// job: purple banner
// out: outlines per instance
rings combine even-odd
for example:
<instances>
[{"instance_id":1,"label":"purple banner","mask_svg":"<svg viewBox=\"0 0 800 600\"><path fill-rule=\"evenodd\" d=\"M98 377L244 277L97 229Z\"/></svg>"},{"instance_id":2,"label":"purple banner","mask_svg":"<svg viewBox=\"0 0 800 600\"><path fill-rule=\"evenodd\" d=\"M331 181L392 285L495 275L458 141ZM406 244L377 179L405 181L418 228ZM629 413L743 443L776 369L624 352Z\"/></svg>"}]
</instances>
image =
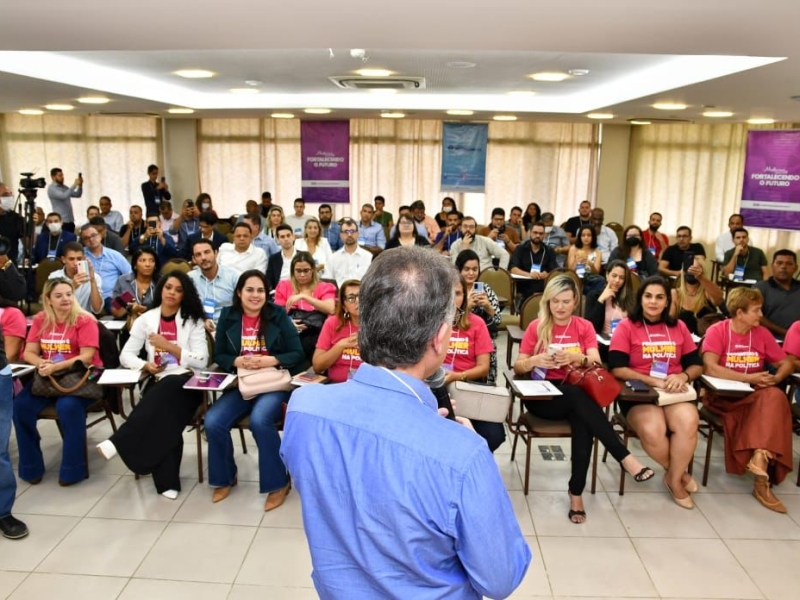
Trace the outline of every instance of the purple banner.
<instances>
[{"instance_id":1,"label":"purple banner","mask_svg":"<svg viewBox=\"0 0 800 600\"><path fill-rule=\"evenodd\" d=\"M789 230L800 230L800 130L782 130L780 131L750 131L748 135L741 206L740 210L747 227L758 227Z\"/></svg>"},{"instance_id":2,"label":"purple banner","mask_svg":"<svg viewBox=\"0 0 800 600\"><path fill-rule=\"evenodd\" d=\"M301 125L302 197L306 202L349 203L350 199L349 186L349 135L350 127L348 121L302 121Z\"/></svg>"}]
</instances>

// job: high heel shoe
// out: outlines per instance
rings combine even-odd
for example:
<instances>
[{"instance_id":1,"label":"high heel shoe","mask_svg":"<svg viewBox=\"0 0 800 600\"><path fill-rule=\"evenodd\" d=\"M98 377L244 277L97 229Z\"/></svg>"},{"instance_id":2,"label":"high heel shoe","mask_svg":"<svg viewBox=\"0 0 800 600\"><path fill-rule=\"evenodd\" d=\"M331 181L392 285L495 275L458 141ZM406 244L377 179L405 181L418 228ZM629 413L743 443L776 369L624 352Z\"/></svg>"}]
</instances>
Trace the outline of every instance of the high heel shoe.
<instances>
[{"instance_id":1,"label":"high heel shoe","mask_svg":"<svg viewBox=\"0 0 800 600\"><path fill-rule=\"evenodd\" d=\"M689 479L688 483L683 486L685 490L690 493L697 493L699 490L699 486L697 482L691 475L687 473Z\"/></svg>"},{"instance_id":2,"label":"high heel shoe","mask_svg":"<svg viewBox=\"0 0 800 600\"><path fill-rule=\"evenodd\" d=\"M679 506L685 509L694 509L694 503L690 495L685 498L677 498L674 493L672 489L668 484L665 476L663 479L663 483L666 488L669 492L672 497L673 501Z\"/></svg>"},{"instance_id":3,"label":"high heel shoe","mask_svg":"<svg viewBox=\"0 0 800 600\"><path fill-rule=\"evenodd\" d=\"M291 481L289 481L286 486L275 491L269 493L265 503L264 510L266 512L273 510L281 506L284 502L291 488Z\"/></svg>"},{"instance_id":4,"label":"high heel shoe","mask_svg":"<svg viewBox=\"0 0 800 600\"><path fill-rule=\"evenodd\" d=\"M787 509L777 497L772 492L768 478L765 476L756 476L754 485L753 494L756 499L764 506L769 509L779 513L787 513Z\"/></svg>"},{"instance_id":5,"label":"high heel shoe","mask_svg":"<svg viewBox=\"0 0 800 600\"><path fill-rule=\"evenodd\" d=\"M220 502L228 497L231 491L232 487L236 486L238 482L238 477L236 477L233 482L231 486L226 486L215 488L212 494L212 503L216 503Z\"/></svg>"},{"instance_id":6,"label":"high heel shoe","mask_svg":"<svg viewBox=\"0 0 800 600\"><path fill-rule=\"evenodd\" d=\"M762 449L756 449L753 453L753 455L746 466L746 470L755 476L768 478L767 472L755 464L755 460L757 456L763 456L763 457L768 466L770 461L773 457L769 451Z\"/></svg>"}]
</instances>

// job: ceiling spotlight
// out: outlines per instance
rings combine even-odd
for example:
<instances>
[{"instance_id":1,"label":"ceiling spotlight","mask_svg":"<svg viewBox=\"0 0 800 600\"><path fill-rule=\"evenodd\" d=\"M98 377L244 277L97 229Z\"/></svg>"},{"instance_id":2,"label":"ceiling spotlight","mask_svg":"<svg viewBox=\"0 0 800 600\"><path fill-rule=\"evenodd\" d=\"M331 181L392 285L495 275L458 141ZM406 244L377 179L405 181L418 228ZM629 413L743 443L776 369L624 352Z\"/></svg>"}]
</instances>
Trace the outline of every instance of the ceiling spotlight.
<instances>
[{"instance_id":1,"label":"ceiling spotlight","mask_svg":"<svg viewBox=\"0 0 800 600\"><path fill-rule=\"evenodd\" d=\"M460 69L467 69L476 67L476 63L467 61L450 61L444 64L446 67Z\"/></svg>"},{"instance_id":2,"label":"ceiling spotlight","mask_svg":"<svg viewBox=\"0 0 800 600\"><path fill-rule=\"evenodd\" d=\"M517 120L517 116L513 115L496 115L492 118L496 121L515 121Z\"/></svg>"},{"instance_id":3,"label":"ceiling spotlight","mask_svg":"<svg viewBox=\"0 0 800 600\"><path fill-rule=\"evenodd\" d=\"M81 97L77 99L78 102L84 104L100 105L105 104L111 102L108 98L100 96L88 96L84 97Z\"/></svg>"},{"instance_id":4,"label":"ceiling spotlight","mask_svg":"<svg viewBox=\"0 0 800 600\"><path fill-rule=\"evenodd\" d=\"M176 107L177 108L172 108L168 109L168 113L173 114L193 114L194 110L190 108L186 108Z\"/></svg>"},{"instance_id":5,"label":"ceiling spotlight","mask_svg":"<svg viewBox=\"0 0 800 600\"><path fill-rule=\"evenodd\" d=\"M258 80L246 80L244 81L245 85L250 86L257 87L262 85L264 81Z\"/></svg>"},{"instance_id":6,"label":"ceiling spotlight","mask_svg":"<svg viewBox=\"0 0 800 600\"><path fill-rule=\"evenodd\" d=\"M293 119L295 115L292 113L273 113L270 115L272 118L281 119Z\"/></svg>"},{"instance_id":7,"label":"ceiling spotlight","mask_svg":"<svg viewBox=\"0 0 800 600\"><path fill-rule=\"evenodd\" d=\"M588 118L595 119L613 119L614 115L611 113L601 113L597 112L599 113L590 113L586 115Z\"/></svg>"},{"instance_id":8,"label":"ceiling spotlight","mask_svg":"<svg viewBox=\"0 0 800 600\"><path fill-rule=\"evenodd\" d=\"M49 104L44 106L47 110L60 111L69 111L74 109L73 105L67 104Z\"/></svg>"},{"instance_id":9,"label":"ceiling spotlight","mask_svg":"<svg viewBox=\"0 0 800 600\"><path fill-rule=\"evenodd\" d=\"M569 75L576 76L583 76L589 74L590 71L586 69L571 69L568 71Z\"/></svg>"},{"instance_id":10,"label":"ceiling spotlight","mask_svg":"<svg viewBox=\"0 0 800 600\"><path fill-rule=\"evenodd\" d=\"M718 118L724 118L733 116L733 112L729 111L720 111L713 110L709 111L706 111L701 114L705 117Z\"/></svg>"},{"instance_id":11,"label":"ceiling spotlight","mask_svg":"<svg viewBox=\"0 0 800 600\"><path fill-rule=\"evenodd\" d=\"M541 72L530 75L529 77L536 81L553 82L560 82L568 78L570 76L566 73L560 72Z\"/></svg>"},{"instance_id":12,"label":"ceiling spotlight","mask_svg":"<svg viewBox=\"0 0 800 600\"><path fill-rule=\"evenodd\" d=\"M229 91L234 94L239 94L243 95L252 94L257 94L261 92L257 89L252 87L246 87L244 88L231 88Z\"/></svg>"},{"instance_id":13,"label":"ceiling spotlight","mask_svg":"<svg viewBox=\"0 0 800 600\"><path fill-rule=\"evenodd\" d=\"M26 115L34 116L43 115L44 111L40 109L23 109L19 110L19 114Z\"/></svg>"},{"instance_id":14,"label":"ceiling spotlight","mask_svg":"<svg viewBox=\"0 0 800 600\"><path fill-rule=\"evenodd\" d=\"M405 117L405 113L401 112L393 111L395 112L384 112L379 115L383 118L396 119L404 118Z\"/></svg>"},{"instance_id":15,"label":"ceiling spotlight","mask_svg":"<svg viewBox=\"0 0 800 600\"><path fill-rule=\"evenodd\" d=\"M683 110L687 108L687 105L682 103L660 102L652 105L654 109L655 108L659 110Z\"/></svg>"},{"instance_id":16,"label":"ceiling spotlight","mask_svg":"<svg viewBox=\"0 0 800 600\"><path fill-rule=\"evenodd\" d=\"M189 79L198 79L211 78L216 74L213 72L208 70L196 69L185 69L173 72L177 76Z\"/></svg>"},{"instance_id":17,"label":"ceiling spotlight","mask_svg":"<svg viewBox=\"0 0 800 600\"><path fill-rule=\"evenodd\" d=\"M747 123L755 125L764 125L771 124L775 123L775 119L769 118L752 118L747 120Z\"/></svg>"},{"instance_id":18,"label":"ceiling spotlight","mask_svg":"<svg viewBox=\"0 0 800 600\"><path fill-rule=\"evenodd\" d=\"M634 125L650 125L652 121L646 120L637 119L633 119L629 121L629 122Z\"/></svg>"},{"instance_id":19,"label":"ceiling spotlight","mask_svg":"<svg viewBox=\"0 0 800 600\"><path fill-rule=\"evenodd\" d=\"M445 112L449 115L456 116L470 116L474 114L474 111L470 110L454 109L452 110L448 110Z\"/></svg>"},{"instance_id":20,"label":"ceiling spotlight","mask_svg":"<svg viewBox=\"0 0 800 600\"><path fill-rule=\"evenodd\" d=\"M308 109L304 109L304 112L308 114L328 114L332 112L331 109L325 108L306 108Z\"/></svg>"},{"instance_id":21,"label":"ceiling spotlight","mask_svg":"<svg viewBox=\"0 0 800 600\"><path fill-rule=\"evenodd\" d=\"M363 69L356 70L356 73L364 77L387 77L393 74L393 72L389 70L377 68L365 68Z\"/></svg>"}]
</instances>

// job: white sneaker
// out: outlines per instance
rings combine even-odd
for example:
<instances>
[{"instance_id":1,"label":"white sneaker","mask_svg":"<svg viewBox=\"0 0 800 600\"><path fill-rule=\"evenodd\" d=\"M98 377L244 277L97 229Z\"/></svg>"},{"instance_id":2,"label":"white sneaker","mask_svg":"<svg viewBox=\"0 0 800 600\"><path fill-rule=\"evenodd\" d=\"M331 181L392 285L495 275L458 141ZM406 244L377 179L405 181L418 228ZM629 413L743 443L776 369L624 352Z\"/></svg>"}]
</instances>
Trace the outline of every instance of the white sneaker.
<instances>
[{"instance_id":1,"label":"white sneaker","mask_svg":"<svg viewBox=\"0 0 800 600\"><path fill-rule=\"evenodd\" d=\"M96 449L105 460L109 460L113 458L117 455L117 450L114 444L110 440L106 440L96 445Z\"/></svg>"},{"instance_id":2,"label":"white sneaker","mask_svg":"<svg viewBox=\"0 0 800 600\"><path fill-rule=\"evenodd\" d=\"M168 499L173 500L177 499L179 492L176 490L165 490L167 491L161 493L161 495Z\"/></svg>"}]
</instances>

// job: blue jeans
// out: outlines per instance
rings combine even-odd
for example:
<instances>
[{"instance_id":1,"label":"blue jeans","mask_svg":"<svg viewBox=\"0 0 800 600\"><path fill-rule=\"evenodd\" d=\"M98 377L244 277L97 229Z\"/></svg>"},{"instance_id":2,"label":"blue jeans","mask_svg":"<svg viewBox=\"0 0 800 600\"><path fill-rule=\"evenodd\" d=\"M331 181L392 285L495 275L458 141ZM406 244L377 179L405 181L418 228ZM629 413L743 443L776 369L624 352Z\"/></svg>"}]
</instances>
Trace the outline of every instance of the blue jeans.
<instances>
[{"instance_id":1,"label":"blue jeans","mask_svg":"<svg viewBox=\"0 0 800 600\"><path fill-rule=\"evenodd\" d=\"M231 430L237 423L249 414L250 418L250 430L259 449L259 485L260 493L272 492L285 486L288 481L288 474L279 453L281 440L275 424L282 414L282 404L289 400L289 392L271 392L260 395L249 401L244 400L239 390L231 390L218 399L209 409L204 420L208 444L209 486L214 487L232 486L238 470L235 463Z\"/></svg>"},{"instance_id":2,"label":"blue jeans","mask_svg":"<svg viewBox=\"0 0 800 600\"><path fill-rule=\"evenodd\" d=\"M86 416L85 409L93 401L75 396L64 396L57 398L47 398L36 396L31 393L31 382L13 400L13 418L19 450L19 477L27 482L39 479L44 475L44 463L40 445L40 437L37 430L37 419L39 412L49 404L55 403L63 439L62 459L59 476L59 480L65 483L75 483L87 477L86 448Z\"/></svg>"},{"instance_id":3,"label":"blue jeans","mask_svg":"<svg viewBox=\"0 0 800 600\"><path fill-rule=\"evenodd\" d=\"M10 514L13 506L17 486L10 459L9 445L13 408L11 368L7 366L0 372L0 519Z\"/></svg>"}]
</instances>

